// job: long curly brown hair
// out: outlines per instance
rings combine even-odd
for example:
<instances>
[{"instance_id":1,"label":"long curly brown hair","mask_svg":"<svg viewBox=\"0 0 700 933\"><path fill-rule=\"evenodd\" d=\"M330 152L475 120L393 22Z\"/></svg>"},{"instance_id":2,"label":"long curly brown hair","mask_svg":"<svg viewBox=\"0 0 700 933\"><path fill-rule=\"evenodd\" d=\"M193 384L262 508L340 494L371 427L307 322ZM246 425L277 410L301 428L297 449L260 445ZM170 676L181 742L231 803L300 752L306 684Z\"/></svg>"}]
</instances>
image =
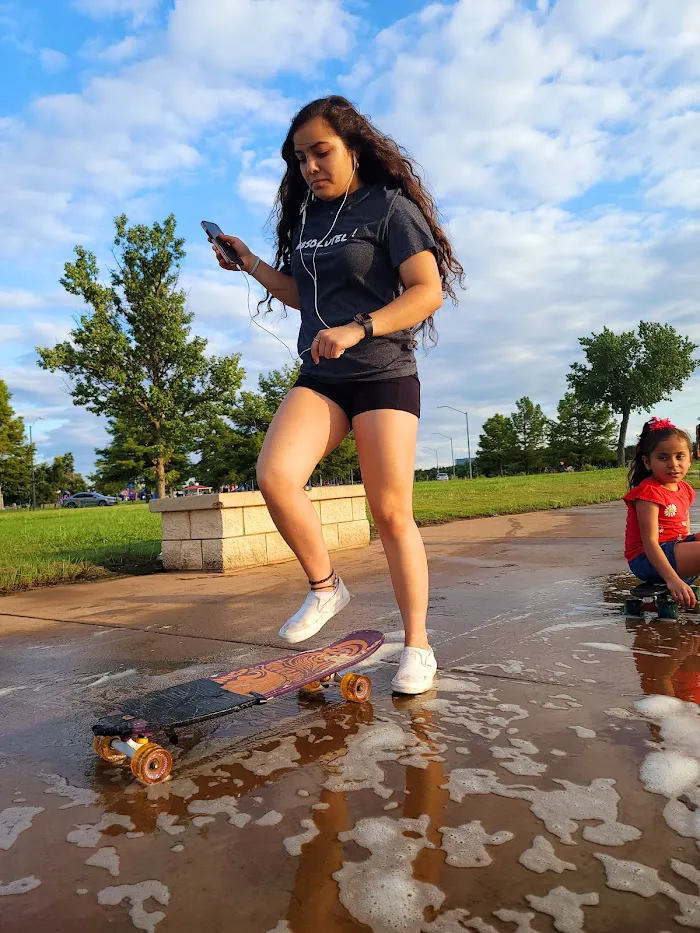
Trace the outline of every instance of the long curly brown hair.
<instances>
[{"instance_id":1,"label":"long curly brown hair","mask_svg":"<svg viewBox=\"0 0 700 933\"><path fill-rule=\"evenodd\" d=\"M436 245L437 261L444 297L458 303L453 283L464 286L464 272L439 221L435 203L420 178L410 157L393 139L382 133L344 97L335 95L313 101L302 108L293 119L281 149L286 168L277 195L270 221L276 228L276 243L275 268L280 269L291 265L293 234L308 187L301 173L299 162L294 151L294 135L304 124L320 116L357 156L359 177L367 184L383 183L390 188L397 188L420 209L429 226ZM436 343L436 330L432 316L415 328L417 333L423 333L431 343ZM258 307L265 305L271 310L273 296L268 292Z\"/></svg>"}]
</instances>

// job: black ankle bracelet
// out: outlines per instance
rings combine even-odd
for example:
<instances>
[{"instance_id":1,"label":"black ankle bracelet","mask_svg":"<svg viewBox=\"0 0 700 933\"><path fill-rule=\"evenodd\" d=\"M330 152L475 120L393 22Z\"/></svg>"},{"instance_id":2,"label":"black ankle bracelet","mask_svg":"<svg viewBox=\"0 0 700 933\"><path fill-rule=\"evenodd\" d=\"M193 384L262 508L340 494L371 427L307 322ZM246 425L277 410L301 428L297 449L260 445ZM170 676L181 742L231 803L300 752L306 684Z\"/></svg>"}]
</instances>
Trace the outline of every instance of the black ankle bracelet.
<instances>
[{"instance_id":1,"label":"black ankle bracelet","mask_svg":"<svg viewBox=\"0 0 700 933\"><path fill-rule=\"evenodd\" d=\"M328 581L335 583L336 575L333 568L331 572L326 578L318 581L308 581L311 588L325 584L328 584Z\"/></svg>"}]
</instances>

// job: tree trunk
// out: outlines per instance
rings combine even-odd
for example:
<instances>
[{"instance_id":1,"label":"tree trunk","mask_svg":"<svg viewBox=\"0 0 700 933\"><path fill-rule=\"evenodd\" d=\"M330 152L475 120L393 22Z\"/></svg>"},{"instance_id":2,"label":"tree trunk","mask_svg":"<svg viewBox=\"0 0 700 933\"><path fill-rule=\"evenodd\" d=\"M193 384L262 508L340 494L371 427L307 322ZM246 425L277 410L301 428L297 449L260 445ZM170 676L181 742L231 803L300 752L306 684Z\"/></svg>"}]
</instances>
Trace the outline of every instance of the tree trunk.
<instances>
[{"instance_id":1,"label":"tree trunk","mask_svg":"<svg viewBox=\"0 0 700 933\"><path fill-rule=\"evenodd\" d=\"M617 467L625 467L625 453L626 437L630 413L629 408L622 411L622 422L621 420L617 449Z\"/></svg>"},{"instance_id":2,"label":"tree trunk","mask_svg":"<svg viewBox=\"0 0 700 933\"><path fill-rule=\"evenodd\" d=\"M164 499L166 494L165 483L165 457L161 454L159 454L156 459L156 492L159 499Z\"/></svg>"}]
</instances>

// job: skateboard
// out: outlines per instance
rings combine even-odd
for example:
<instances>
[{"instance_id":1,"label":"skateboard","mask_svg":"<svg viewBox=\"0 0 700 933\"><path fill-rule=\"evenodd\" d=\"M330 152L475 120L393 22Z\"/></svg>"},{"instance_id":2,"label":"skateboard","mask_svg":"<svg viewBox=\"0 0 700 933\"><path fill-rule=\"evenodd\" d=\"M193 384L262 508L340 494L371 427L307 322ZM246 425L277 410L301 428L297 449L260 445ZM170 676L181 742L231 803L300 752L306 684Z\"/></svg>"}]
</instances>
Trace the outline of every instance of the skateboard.
<instances>
[{"instance_id":1,"label":"skateboard","mask_svg":"<svg viewBox=\"0 0 700 933\"><path fill-rule=\"evenodd\" d=\"M166 779L172 768L172 756L168 750L151 739L157 733L164 733L173 744L177 743L177 729L236 712L298 690L318 695L334 683L339 684L342 696L351 702L364 703L371 697L371 680L365 675L345 671L372 655L384 642L382 632L366 630L353 633L321 649L307 651L218 674L154 692L123 702L118 709L103 717L92 726L94 750L101 759L113 765L129 763L132 774L144 784L154 784Z\"/></svg>"},{"instance_id":2,"label":"skateboard","mask_svg":"<svg viewBox=\"0 0 700 933\"><path fill-rule=\"evenodd\" d=\"M667 586L662 583L652 583L646 582L638 585L631 589L631 596L625 600L624 609L627 618L646 618L650 615L651 619L668 620L676 620L679 616L679 607L670 595ZM698 600L694 609L684 611L697 616L700 612L700 586L694 585L692 587Z\"/></svg>"}]
</instances>

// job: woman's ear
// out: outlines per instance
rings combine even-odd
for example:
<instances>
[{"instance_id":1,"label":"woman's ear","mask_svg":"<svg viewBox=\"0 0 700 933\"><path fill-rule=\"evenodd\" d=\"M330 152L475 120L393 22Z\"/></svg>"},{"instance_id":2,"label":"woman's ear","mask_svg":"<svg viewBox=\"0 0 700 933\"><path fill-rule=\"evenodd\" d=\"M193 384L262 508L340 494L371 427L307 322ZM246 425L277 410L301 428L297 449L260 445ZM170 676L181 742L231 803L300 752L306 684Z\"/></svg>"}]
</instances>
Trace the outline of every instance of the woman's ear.
<instances>
[{"instance_id":1,"label":"woman's ear","mask_svg":"<svg viewBox=\"0 0 700 933\"><path fill-rule=\"evenodd\" d=\"M646 469L650 471L651 473L650 459L649 457L642 455L642 460Z\"/></svg>"}]
</instances>

